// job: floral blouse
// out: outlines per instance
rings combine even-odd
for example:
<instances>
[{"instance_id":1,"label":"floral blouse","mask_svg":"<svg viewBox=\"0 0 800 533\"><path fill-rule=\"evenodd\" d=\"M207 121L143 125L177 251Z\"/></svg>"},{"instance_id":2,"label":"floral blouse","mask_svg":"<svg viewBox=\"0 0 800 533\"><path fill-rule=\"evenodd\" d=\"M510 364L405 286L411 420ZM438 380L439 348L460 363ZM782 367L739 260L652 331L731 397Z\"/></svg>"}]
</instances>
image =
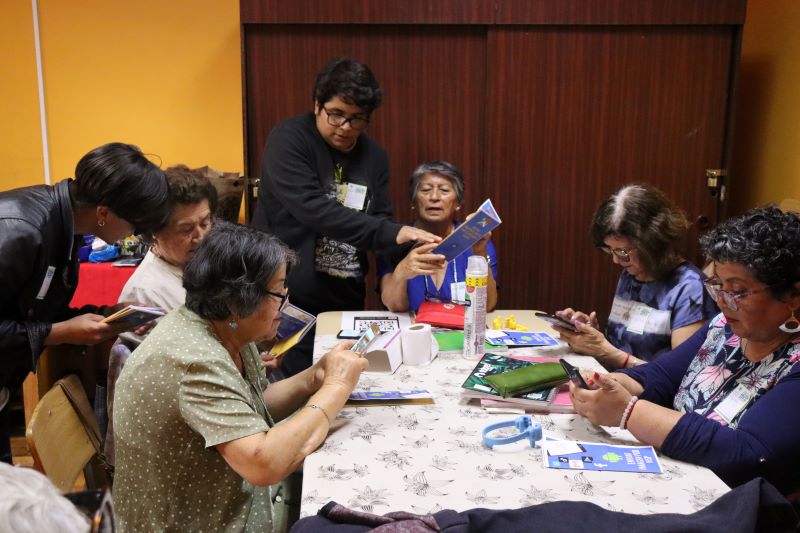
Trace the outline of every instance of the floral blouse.
<instances>
[{"instance_id":1,"label":"floral blouse","mask_svg":"<svg viewBox=\"0 0 800 533\"><path fill-rule=\"evenodd\" d=\"M800 360L800 338L793 339L759 362L754 363L745 358L741 345L741 338L732 333L724 315L720 314L711 321L706 339L691 363L674 398L673 408L687 413L693 412L735 429L744 413L790 371L793 365Z\"/></svg>"}]
</instances>

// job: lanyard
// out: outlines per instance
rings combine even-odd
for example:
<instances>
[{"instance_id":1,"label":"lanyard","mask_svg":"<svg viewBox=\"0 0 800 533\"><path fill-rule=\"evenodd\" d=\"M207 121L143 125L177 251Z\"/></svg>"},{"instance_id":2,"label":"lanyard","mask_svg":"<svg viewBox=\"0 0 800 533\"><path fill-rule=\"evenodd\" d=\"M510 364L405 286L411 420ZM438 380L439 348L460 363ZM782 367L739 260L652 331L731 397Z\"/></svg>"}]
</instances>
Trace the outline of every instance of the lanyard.
<instances>
[{"instance_id":1,"label":"lanyard","mask_svg":"<svg viewBox=\"0 0 800 533\"><path fill-rule=\"evenodd\" d=\"M457 271L455 259L453 259L445 272L442 283L442 287L444 287L448 271L450 267L450 264L452 264L453 276L453 283L458 284ZM429 275L424 276L425 292L426 296L430 294L428 285L428 281ZM441 288L436 290L436 297L440 297ZM450 298L453 299L453 295L451 293Z\"/></svg>"}]
</instances>

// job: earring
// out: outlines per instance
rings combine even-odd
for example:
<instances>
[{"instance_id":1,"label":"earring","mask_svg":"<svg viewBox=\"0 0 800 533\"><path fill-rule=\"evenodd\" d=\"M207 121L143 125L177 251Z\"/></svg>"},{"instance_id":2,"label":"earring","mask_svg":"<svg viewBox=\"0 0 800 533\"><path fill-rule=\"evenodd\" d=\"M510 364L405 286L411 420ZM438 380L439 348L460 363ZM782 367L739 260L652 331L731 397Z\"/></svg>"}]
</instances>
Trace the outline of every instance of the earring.
<instances>
[{"instance_id":1,"label":"earring","mask_svg":"<svg viewBox=\"0 0 800 533\"><path fill-rule=\"evenodd\" d=\"M238 322L237 322L234 320L230 320L228 323L228 327L232 330L236 330L239 326Z\"/></svg>"},{"instance_id":2,"label":"earring","mask_svg":"<svg viewBox=\"0 0 800 533\"><path fill-rule=\"evenodd\" d=\"M795 317L794 310L792 310L791 317L778 327L783 332L792 334L795 333L800 332L800 321Z\"/></svg>"},{"instance_id":3,"label":"earring","mask_svg":"<svg viewBox=\"0 0 800 533\"><path fill-rule=\"evenodd\" d=\"M99 227L104 227L105 223L105 220L99 220L98 219L97 224Z\"/></svg>"}]
</instances>

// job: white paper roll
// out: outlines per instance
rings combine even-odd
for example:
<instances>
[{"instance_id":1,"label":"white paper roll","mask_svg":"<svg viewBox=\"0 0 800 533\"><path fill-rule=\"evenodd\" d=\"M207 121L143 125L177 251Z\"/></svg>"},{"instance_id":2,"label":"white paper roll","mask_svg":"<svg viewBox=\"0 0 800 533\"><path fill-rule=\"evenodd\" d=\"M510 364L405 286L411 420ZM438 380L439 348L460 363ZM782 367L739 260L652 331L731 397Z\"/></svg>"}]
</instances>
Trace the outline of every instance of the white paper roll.
<instances>
[{"instance_id":1,"label":"white paper roll","mask_svg":"<svg viewBox=\"0 0 800 533\"><path fill-rule=\"evenodd\" d=\"M431 325L420 323L404 328L401 335L402 355L403 364L414 366L423 366L429 364L432 359L432 340Z\"/></svg>"}]
</instances>

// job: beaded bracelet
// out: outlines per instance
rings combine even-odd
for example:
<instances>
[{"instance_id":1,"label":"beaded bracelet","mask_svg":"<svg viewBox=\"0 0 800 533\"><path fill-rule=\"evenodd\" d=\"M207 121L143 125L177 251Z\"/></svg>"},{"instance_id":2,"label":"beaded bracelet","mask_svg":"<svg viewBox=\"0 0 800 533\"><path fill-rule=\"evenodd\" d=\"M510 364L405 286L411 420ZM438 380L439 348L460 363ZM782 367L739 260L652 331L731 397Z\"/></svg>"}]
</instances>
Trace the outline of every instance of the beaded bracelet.
<instances>
[{"instance_id":1,"label":"beaded bracelet","mask_svg":"<svg viewBox=\"0 0 800 533\"><path fill-rule=\"evenodd\" d=\"M303 407L313 408L311 409L317 409L324 415L327 420L330 426L331 420L324 408L316 404L308 404Z\"/></svg>"},{"instance_id":2,"label":"beaded bracelet","mask_svg":"<svg viewBox=\"0 0 800 533\"><path fill-rule=\"evenodd\" d=\"M619 428L624 430L627 429L627 424L632 412L635 405L639 398L636 396L632 396L624 410L619 423Z\"/></svg>"}]
</instances>

